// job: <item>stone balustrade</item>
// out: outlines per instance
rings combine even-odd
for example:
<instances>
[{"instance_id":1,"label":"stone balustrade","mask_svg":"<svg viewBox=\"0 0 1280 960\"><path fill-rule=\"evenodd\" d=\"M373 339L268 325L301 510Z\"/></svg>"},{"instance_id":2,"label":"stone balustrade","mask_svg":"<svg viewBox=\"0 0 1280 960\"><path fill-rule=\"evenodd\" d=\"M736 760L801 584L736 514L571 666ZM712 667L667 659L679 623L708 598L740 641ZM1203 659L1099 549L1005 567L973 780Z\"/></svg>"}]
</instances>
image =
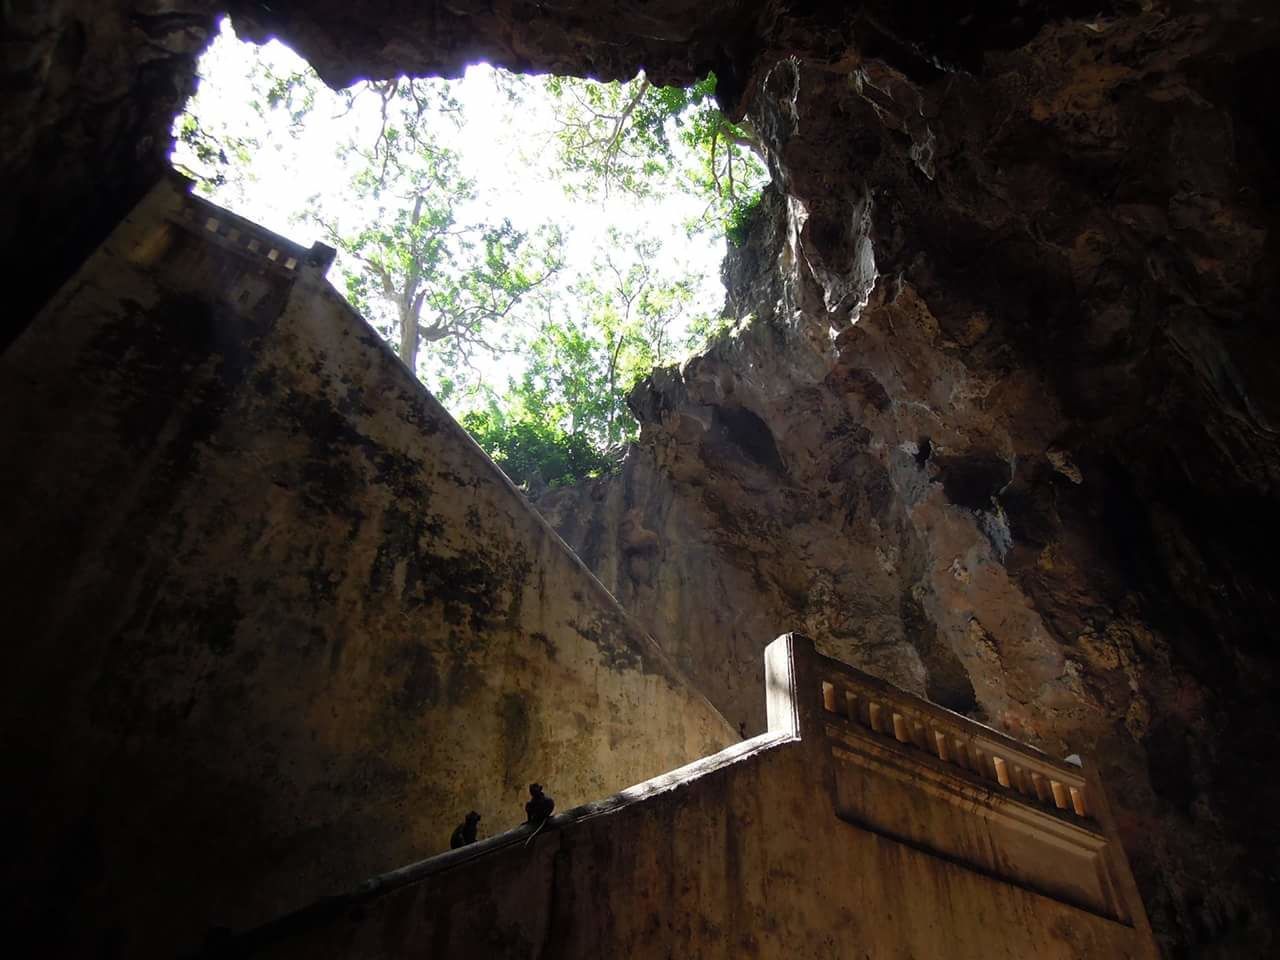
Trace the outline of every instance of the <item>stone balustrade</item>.
<instances>
[{"instance_id":1,"label":"stone balustrade","mask_svg":"<svg viewBox=\"0 0 1280 960\"><path fill-rule=\"evenodd\" d=\"M831 764L831 791L836 815L843 820L1004 882L1023 887L1129 926L1139 909L1127 866L1108 815L1102 786L1083 762L1059 761L998 731L915 696L844 663L820 655L806 638L794 638L798 698L812 700L798 709L803 740L822 743Z\"/></svg>"},{"instance_id":2,"label":"stone balustrade","mask_svg":"<svg viewBox=\"0 0 1280 960\"><path fill-rule=\"evenodd\" d=\"M205 240L233 250L268 267L290 274L302 267L314 268L323 275L335 259L336 250L318 241L309 248L303 247L248 220L188 192L172 222L201 235ZM191 183L182 180L189 192Z\"/></svg>"},{"instance_id":3,"label":"stone balustrade","mask_svg":"<svg viewBox=\"0 0 1280 960\"><path fill-rule=\"evenodd\" d=\"M910 748L917 749L985 784L997 786L1008 794L1040 807L1092 821L1085 778L1080 766L1056 760L989 727L931 703L905 694L899 689L839 661L821 657L820 662L822 704L828 718L837 717Z\"/></svg>"},{"instance_id":4,"label":"stone balustrade","mask_svg":"<svg viewBox=\"0 0 1280 960\"><path fill-rule=\"evenodd\" d=\"M1065 763L818 653L809 638L788 633L765 650L769 731L604 799L557 813L531 842L528 826L374 877L360 888L229 940L208 957L260 955L274 960L478 956L529 956L529 943L548 943L558 957L907 956L976 960L994 956L1155 960L1157 952L1101 787L1088 764Z\"/></svg>"}]
</instances>

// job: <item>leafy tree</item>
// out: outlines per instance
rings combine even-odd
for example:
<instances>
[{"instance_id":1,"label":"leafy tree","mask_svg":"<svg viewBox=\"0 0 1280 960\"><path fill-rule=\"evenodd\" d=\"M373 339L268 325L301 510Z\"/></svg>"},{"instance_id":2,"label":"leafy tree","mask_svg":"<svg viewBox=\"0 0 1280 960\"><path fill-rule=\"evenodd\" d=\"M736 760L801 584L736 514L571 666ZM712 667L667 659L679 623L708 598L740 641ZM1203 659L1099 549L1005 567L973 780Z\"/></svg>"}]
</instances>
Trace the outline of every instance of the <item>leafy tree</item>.
<instances>
[{"instance_id":1,"label":"leafy tree","mask_svg":"<svg viewBox=\"0 0 1280 960\"><path fill-rule=\"evenodd\" d=\"M735 205L726 218L725 230L727 239L736 247L741 247L746 243L748 232L761 209L763 193L758 192L746 202Z\"/></svg>"},{"instance_id":2,"label":"leafy tree","mask_svg":"<svg viewBox=\"0 0 1280 960\"><path fill-rule=\"evenodd\" d=\"M200 122L197 116L187 109L175 118L173 132L177 142L187 148L184 160L175 160L175 168L195 182L202 193L211 194L217 189L226 186L238 170L246 169L252 161L252 157L259 144L255 138L234 135L225 129L211 130Z\"/></svg>"},{"instance_id":3,"label":"leafy tree","mask_svg":"<svg viewBox=\"0 0 1280 960\"><path fill-rule=\"evenodd\" d=\"M313 196L299 217L318 225L325 239L340 251L336 267L349 298L513 477L531 488L574 481L609 470L637 428L625 404L636 381L680 354L681 327L697 296L697 279L674 272L659 241L613 230L592 265L566 277L563 236L552 226L523 231L507 220L486 216L479 189L452 146L466 144L456 87L450 81L400 78L360 83L345 91L330 92L304 64L274 44L235 54L237 100L250 109L228 115L226 95L202 88L176 126L182 162L203 172L205 189L222 202L255 187L255 169L268 154L277 165L299 164L327 124L350 116L352 135L335 148L344 177L322 196ZM753 153L750 129L730 123L715 107L713 77L688 90L652 86L643 75L628 84L520 77L498 71L490 74L509 103L550 91L559 116L551 169L584 200L616 195L630 209L678 188L709 201L705 221L732 226L741 217L763 170ZM544 121L550 111L544 99L511 114L521 122ZM245 121L234 129L201 118L221 115ZM226 29L216 48L225 56L235 40ZM532 168L546 171L545 155Z\"/></svg>"},{"instance_id":4,"label":"leafy tree","mask_svg":"<svg viewBox=\"0 0 1280 960\"><path fill-rule=\"evenodd\" d=\"M461 422L478 443L515 483L525 486L535 496L545 486L563 486L606 473L616 461L600 450L583 434L569 432L557 425L531 415L509 402L502 404L494 403L489 408L464 414Z\"/></svg>"},{"instance_id":5,"label":"leafy tree","mask_svg":"<svg viewBox=\"0 0 1280 960\"><path fill-rule=\"evenodd\" d=\"M432 346L437 367L451 369L471 363L476 352L495 354L503 349L498 325L508 322L524 297L562 269L562 238L557 228L545 227L531 236L504 220L495 224L461 222L459 211L476 198L475 184L461 173L457 153L441 144L432 127L439 117L455 113L457 105L446 83L400 78L365 85L379 101L380 124L370 146L348 143L343 156L355 166L347 191L337 197L313 196L307 216L346 259L345 287L351 303L396 344L400 358L420 376L424 371L419 361L423 345Z\"/></svg>"},{"instance_id":6,"label":"leafy tree","mask_svg":"<svg viewBox=\"0 0 1280 960\"><path fill-rule=\"evenodd\" d=\"M733 123L720 110L714 98L715 74L688 88L656 86L642 72L629 82L602 83L565 77L546 77L545 86L553 99L560 128L556 137L560 164L572 181L572 188L593 195L619 190L643 198L674 185L708 201L696 229L730 222L739 208L752 202L766 176L759 140L746 122Z\"/></svg>"},{"instance_id":7,"label":"leafy tree","mask_svg":"<svg viewBox=\"0 0 1280 960\"><path fill-rule=\"evenodd\" d=\"M262 57L260 47L253 47L256 52L252 59L251 77L255 96L248 104L260 118L282 111L288 118L288 132L296 137L304 126L315 105L320 82L319 78L312 69L283 71L278 71Z\"/></svg>"},{"instance_id":8,"label":"leafy tree","mask_svg":"<svg viewBox=\"0 0 1280 960\"><path fill-rule=\"evenodd\" d=\"M576 418L604 444L614 445L634 433L634 424L627 413L625 401L636 381L672 359L671 326L694 297L693 281L688 277L664 278L657 271L662 245L655 239L624 234L615 228L609 231L610 245L596 260L593 273L580 279L573 289L578 301L587 305L584 330L568 324L543 328L552 349L571 359L595 349L595 384L566 379L558 385L559 391L574 408ZM585 372L590 367L585 355L577 366Z\"/></svg>"},{"instance_id":9,"label":"leafy tree","mask_svg":"<svg viewBox=\"0 0 1280 960\"><path fill-rule=\"evenodd\" d=\"M371 167L377 167L379 185L385 185L389 174L404 174L405 159L416 153L430 154L439 148L431 126L435 117L450 117L455 127L461 123L461 106L453 94L451 82L447 81L402 76L383 81L364 81L340 92L349 114L361 95L372 95L377 99L380 124L371 148L362 154Z\"/></svg>"},{"instance_id":10,"label":"leafy tree","mask_svg":"<svg viewBox=\"0 0 1280 960\"><path fill-rule=\"evenodd\" d=\"M273 140L281 118L285 119L284 129L295 138L302 131L315 105L322 83L311 68L281 70L273 65L261 45L239 44L238 54L251 91L248 102L251 113L241 115L244 120L252 120L253 132L243 129L232 132L224 122L211 122L206 97L218 97L218 91L206 89L209 79L205 74L205 60L201 62L198 89L175 120L173 131L177 148L172 158L176 168L197 182L197 189L208 195L223 194L219 199L229 203L228 190L239 198L243 196L245 183L253 178L253 170L264 145ZM228 26L224 24L221 32L235 42Z\"/></svg>"},{"instance_id":11,"label":"leafy tree","mask_svg":"<svg viewBox=\"0 0 1280 960\"><path fill-rule=\"evenodd\" d=\"M704 314L693 318L688 326L685 344L686 355L703 354L721 339L733 333L748 323L750 319L738 320L731 316L716 314Z\"/></svg>"},{"instance_id":12,"label":"leafy tree","mask_svg":"<svg viewBox=\"0 0 1280 960\"><path fill-rule=\"evenodd\" d=\"M339 214L326 211L317 197L309 214L330 243L352 260L355 268L346 274L346 291L350 302L396 343L401 359L416 373L422 344L437 345L441 361L450 366L471 362L474 351L499 352L500 342L492 338L494 326L508 319L523 297L546 281L562 267L560 232L550 227L531 237L504 221L495 225L459 223L458 206L474 198L474 185L460 174L453 152L439 147L421 149L411 166L400 164L399 175L384 184L378 162L362 167L353 178L350 196L360 222L348 227Z\"/></svg>"},{"instance_id":13,"label":"leafy tree","mask_svg":"<svg viewBox=\"0 0 1280 960\"><path fill-rule=\"evenodd\" d=\"M227 123L209 119L208 103L217 97L216 78L209 75L210 64L202 58L198 68L196 91L175 119L171 130L176 148L170 158L175 169L195 182L197 190L210 196L220 193L234 192L239 198L243 181L249 177L261 146L260 131L232 130ZM257 47L251 47L251 72L256 76L265 69ZM232 198L223 197L224 203Z\"/></svg>"},{"instance_id":14,"label":"leafy tree","mask_svg":"<svg viewBox=\"0 0 1280 960\"><path fill-rule=\"evenodd\" d=\"M486 409L465 415L463 423L515 481L533 489L581 480L607 471L618 462L626 443L636 435L636 425L627 408L627 398L637 381L674 357L672 326L694 297L690 277L664 277L656 270L661 246L656 240L610 230L610 247L595 260L592 272L578 278L568 289L568 296L546 295L539 297L543 315L536 334L523 347L525 367L520 377L511 379L504 395L492 397Z\"/></svg>"}]
</instances>

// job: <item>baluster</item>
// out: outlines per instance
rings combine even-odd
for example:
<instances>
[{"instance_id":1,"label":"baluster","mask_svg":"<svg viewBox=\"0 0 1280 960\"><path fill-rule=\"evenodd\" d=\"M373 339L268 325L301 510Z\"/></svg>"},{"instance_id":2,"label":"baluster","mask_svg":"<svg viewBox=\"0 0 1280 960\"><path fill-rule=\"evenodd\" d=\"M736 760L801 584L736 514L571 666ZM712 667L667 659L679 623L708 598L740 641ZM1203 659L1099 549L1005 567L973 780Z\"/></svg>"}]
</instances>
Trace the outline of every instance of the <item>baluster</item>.
<instances>
[{"instance_id":1,"label":"baluster","mask_svg":"<svg viewBox=\"0 0 1280 960\"><path fill-rule=\"evenodd\" d=\"M945 762L950 762L952 758L947 739L945 734L936 730L932 730L932 734L935 746L935 751L938 758Z\"/></svg>"},{"instance_id":2,"label":"baluster","mask_svg":"<svg viewBox=\"0 0 1280 960\"><path fill-rule=\"evenodd\" d=\"M829 713L839 713L835 687L831 682L823 681L821 686L823 706L824 710Z\"/></svg>"},{"instance_id":3,"label":"baluster","mask_svg":"<svg viewBox=\"0 0 1280 960\"><path fill-rule=\"evenodd\" d=\"M1088 816L1083 789L1072 785L1069 790L1072 808L1077 815L1081 817Z\"/></svg>"},{"instance_id":4,"label":"baluster","mask_svg":"<svg viewBox=\"0 0 1280 960\"><path fill-rule=\"evenodd\" d=\"M1064 810L1068 809L1070 803L1070 799L1068 791L1065 785L1055 780L1050 780L1050 785L1055 805L1058 809Z\"/></svg>"},{"instance_id":5,"label":"baluster","mask_svg":"<svg viewBox=\"0 0 1280 960\"><path fill-rule=\"evenodd\" d=\"M869 702L868 706L869 720L871 728L875 733L882 733L882 708L880 704L875 702Z\"/></svg>"},{"instance_id":6,"label":"baluster","mask_svg":"<svg viewBox=\"0 0 1280 960\"><path fill-rule=\"evenodd\" d=\"M1039 802L1044 803L1048 803L1050 799L1050 791L1045 777L1040 772L1032 772L1032 782L1035 795Z\"/></svg>"},{"instance_id":7,"label":"baluster","mask_svg":"<svg viewBox=\"0 0 1280 960\"><path fill-rule=\"evenodd\" d=\"M1011 786L1007 763L1003 758L997 756L993 756L993 763L997 782L1003 787L1007 788Z\"/></svg>"}]
</instances>

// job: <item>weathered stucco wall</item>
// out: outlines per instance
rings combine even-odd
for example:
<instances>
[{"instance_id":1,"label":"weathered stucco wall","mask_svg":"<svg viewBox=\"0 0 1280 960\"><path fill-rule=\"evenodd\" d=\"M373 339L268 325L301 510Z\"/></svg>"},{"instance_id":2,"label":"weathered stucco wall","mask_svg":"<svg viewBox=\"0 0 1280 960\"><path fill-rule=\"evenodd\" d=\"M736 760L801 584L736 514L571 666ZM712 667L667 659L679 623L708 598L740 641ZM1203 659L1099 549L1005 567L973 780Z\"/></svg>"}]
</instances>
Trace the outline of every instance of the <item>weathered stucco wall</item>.
<instances>
[{"instance_id":1,"label":"weathered stucco wall","mask_svg":"<svg viewBox=\"0 0 1280 960\"><path fill-rule=\"evenodd\" d=\"M1156 953L1123 858L1102 868L1112 886L1108 906L1086 910L1007 879L1020 854L1031 853L1046 878L1068 883L1100 865L1096 860L1073 872L1072 853L1083 851L1067 834L1096 839L1105 857L1119 849L1108 829L1071 813L1052 814L884 733L856 732L837 714L822 710L822 678L842 682L841 665L822 661L803 637L783 637L769 648L770 733L618 796L559 816L527 847L525 829L373 881L374 889L322 905L225 944L231 954L279 958L530 957L583 958L813 958L991 960L1155 959ZM875 828L849 815L842 799L849 784L881 822ZM924 841L902 844L881 827L905 813ZM1040 817L1041 826L1022 819L1016 833L1001 835L987 817ZM881 689L879 703L909 709L900 693ZM971 866L975 858L995 854L994 867L984 871ZM1017 747L999 744L1012 763Z\"/></svg>"},{"instance_id":2,"label":"weathered stucco wall","mask_svg":"<svg viewBox=\"0 0 1280 960\"><path fill-rule=\"evenodd\" d=\"M165 184L113 236L0 361L0 500L5 510L5 592L11 612L2 727L9 777L24 788L6 792L4 816L15 837L7 853L6 908L40 931L52 955L111 952L140 957L198 942L209 926L256 923L358 879L447 847L450 832L470 807L482 812L481 835L522 821L527 783L540 779L563 804L600 796L718 749L737 737L707 701L691 689L473 443L307 261L308 253L223 214L216 235L204 228L209 209ZM185 205L194 219L165 220Z\"/></svg>"}]
</instances>

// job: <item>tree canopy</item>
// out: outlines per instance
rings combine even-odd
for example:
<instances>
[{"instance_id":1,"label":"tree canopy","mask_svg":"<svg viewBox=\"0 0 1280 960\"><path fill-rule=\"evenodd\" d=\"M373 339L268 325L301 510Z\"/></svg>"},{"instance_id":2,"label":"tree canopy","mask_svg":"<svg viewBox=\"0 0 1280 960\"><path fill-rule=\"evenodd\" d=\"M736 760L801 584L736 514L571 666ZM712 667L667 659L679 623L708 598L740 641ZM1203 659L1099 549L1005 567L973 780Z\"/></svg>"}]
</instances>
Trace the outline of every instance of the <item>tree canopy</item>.
<instances>
[{"instance_id":1,"label":"tree canopy","mask_svg":"<svg viewBox=\"0 0 1280 960\"><path fill-rule=\"evenodd\" d=\"M317 186L287 209L290 221L313 226L338 251L336 284L516 482L535 490L600 474L615 464L637 427L625 403L637 380L684 355L687 339L704 337L721 326L706 274L685 265L691 249L655 231L651 212L683 195L686 234L733 236L766 176L753 133L727 120L714 104L714 76L686 89L653 86L643 74L624 84L493 72L486 113L501 111L505 126L466 108L473 91L460 81L396 78L329 92L305 64L283 52L248 46L221 55L238 63L239 97L216 90L232 81L202 64L202 88L175 122L175 165L197 179L203 192L253 218L273 198L257 186L284 163ZM557 189L566 196L568 216L538 203ZM498 161L496 140L509 135L516 146ZM227 114L216 107L229 98L243 101L244 110Z\"/></svg>"},{"instance_id":2,"label":"tree canopy","mask_svg":"<svg viewBox=\"0 0 1280 960\"><path fill-rule=\"evenodd\" d=\"M740 218L744 209L752 203L766 174L760 142L748 124L730 122L714 99L716 80L714 73L688 88L652 85L643 71L629 82L600 83L569 77L545 77L542 82L554 105L557 122L556 146L567 189L591 196L618 190L643 198L665 189L680 189L706 202L700 216L685 226L696 231L721 229Z\"/></svg>"},{"instance_id":3,"label":"tree canopy","mask_svg":"<svg viewBox=\"0 0 1280 960\"><path fill-rule=\"evenodd\" d=\"M345 216L326 205L321 194L313 195L306 216L321 229L324 239L347 256L356 268L344 273L347 299L395 344L402 360L417 373L425 373L418 360L422 344L432 347L435 366L456 367L470 362L477 350L494 355L504 349L495 337L528 293L545 284L563 267L560 229L546 224L531 235L516 229L508 219L492 223L460 221L459 208L475 197L474 183L461 174L456 154L420 131L410 140L389 139L381 148L382 156L350 151L363 160L352 173ZM407 151L395 148L398 143L409 144Z\"/></svg>"},{"instance_id":4,"label":"tree canopy","mask_svg":"<svg viewBox=\"0 0 1280 960\"><path fill-rule=\"evenodd\" d=\"M462 422L516 482L538 488L600 474L619 459L626 443L636 435L636 423L627 410L627 396L639 380L676 357L673 324L693 300L689 278L664 278L652 266L659 251L657 240L611 231L612 245L597 258L593 271L575 280L570 292L585 308L577 313L564 311L552 298L541 298L542 315L535 334L525 343L526 364L521 375L510 379L503 394L492 396L485 408L466 413Z\"/></svg>"}]
</instances>

